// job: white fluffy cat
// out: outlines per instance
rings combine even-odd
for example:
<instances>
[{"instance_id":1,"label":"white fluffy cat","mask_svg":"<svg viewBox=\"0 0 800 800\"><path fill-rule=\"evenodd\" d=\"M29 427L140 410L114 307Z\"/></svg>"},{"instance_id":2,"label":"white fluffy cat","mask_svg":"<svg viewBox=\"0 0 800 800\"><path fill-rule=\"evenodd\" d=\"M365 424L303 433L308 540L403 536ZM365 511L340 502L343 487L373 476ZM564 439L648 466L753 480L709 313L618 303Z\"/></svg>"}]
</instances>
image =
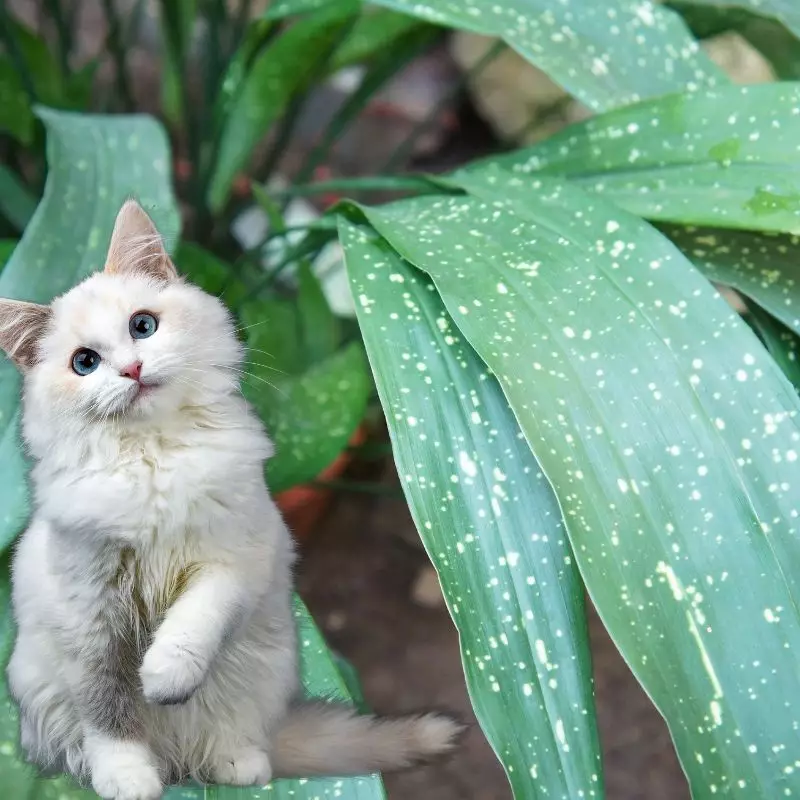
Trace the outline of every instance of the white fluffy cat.
<instances>
[{"instance_id":1,"label":"white fluffy cat","mask_svg":"<svg viewBox=\"0 0 800 800\"><path fill-rule=\"evenodd\" d=\"M21 744L32 762L89 780L101 798L148 800L161 796L163 784L191 775L200 780L239 785L264 784L274 776L341 775L396 768L452 749L460 727L448 718L434 714L394 719L359 716L342 705L299 701L298 662L291 598L293 550L290 536L263 482L263 462L273 451L269 440L238 390L243 351L223 303L179 278L148 215L131 200L118 214L105 268L46 306L0 299L0 345L24 374L23 436L33 463L34 516L17 546L13 564L13 605L19 633L8 668L9 687L21 710Z\"/></svg>"}]
</instances>

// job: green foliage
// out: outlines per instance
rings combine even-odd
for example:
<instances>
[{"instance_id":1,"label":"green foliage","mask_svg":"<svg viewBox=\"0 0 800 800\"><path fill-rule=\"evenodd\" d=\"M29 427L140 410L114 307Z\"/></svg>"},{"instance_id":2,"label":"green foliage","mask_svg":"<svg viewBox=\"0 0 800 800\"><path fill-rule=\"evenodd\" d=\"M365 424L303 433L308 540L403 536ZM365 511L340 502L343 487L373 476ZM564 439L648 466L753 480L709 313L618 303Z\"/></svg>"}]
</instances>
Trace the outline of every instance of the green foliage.
<instances>
[{"instance_id":1,"label":"green foliage","mask_svg":"<svg viewBox=\"0 0 800 800\"><path fill-rule=\"evenodd\" d=\"M476 0L470 3L453 3L446 0L429 0L424 5L411 0L376 0L377 3L438 24L499 37L592 109L602 110L692 86L711 87L725 83L725 77L697 47L681 19L671 11L654 4L627 0L571 0L565 3L546 0L508 0L500 4L492 0Z\"/></svg>"},{"instance_id":2,"label":"green foliage","mask_svg":"<svg viewBox=\"0 0 800 800\"><path fill-rule=\"evenodd\" d=\"M468 197L426 197L364 212L398 253L431 275L457 328L497 376L529 444L555 491L582 576L604 621L629 664L668 721L682 763L697 797L716 789L734 797L773 796L795 783L783 756L768 744L776 738L791 738L796 710L790 694L796 668L800 620L794 611L798 552L793 521L798 511L789 488L795 482L798 397L757 340L667 241L637 219L562 182L489 170L459 179ZM392 414L399 396L391 392L386 410ZM425 424L421 432L430 435L438 426ZM769 681L760 681L762 669L769 669ZM781 483L773 485L778 460ZM751 697L758 684L758 705Z\"/></svg>"},{"instance_id":3,"label":"green foliage","mask_svg":"<svg viewBox=\"0 0 800 800\"><path fill-rule=\"evenodd\" d=\"M779 83L747 87L729 86L712 91L675 94L625 107L569 128L538 145L488 162L490 166L497 163L522 174L536 172L566 176L587 190L646 218L691 224L790 232L800 232L800 188L795 174L800 167L800 116L790 110L800 107L800 83ZM480 163L471 168L480 171Z\"/></svg>"},{"instance_id":4,"label":"green foliage","mask_svg":"<svg viewBox=\"0 0 800 800\"><path fill-rule=\"evenodd\" d=\"M384 407L400 476L415 522L440 578L451 614L459 630L465 671L474 706L488 739L501 759L517 797L593 797L602 791L602 773L591 689L591 669L583 607L583 591L555 497L536 460L526 446L498 383L462 337L430 284L369 229L342 221L341 228L352 285L360 300L359 320Z\"/></svg>"},{"instance_id":5,"label":"green foliage","mask_svg":"<svg viewBox=\"0 0 800 800\"><path fill-rule=\"evenodd\" d=\"M695 798L791 796L800 790L795 760L800 633L797 530L800 259L800 83L731 87L693 38L735 29L762 51L783 77L800 77L800 21L791 0L677 0L668 4L621 0L377 1L378 9L353 0L280 0L251 23L225 3L161 2L165 54L163 108L185 169L178 187L196 241L179 241L166 140L152 119L40 112L48 130L48 178L43 198L33 214L42 169L35 101L62 108L89 107L95 62L73 69L68 19L56 20L57 48L0 11L0 129L13 166L0 172L0 213L22 240L0 242L0 295L45 301L100 265L113 216L123 198L133 191L155 215L184 274L229 304L248 350L242 390L264 419L278 447L266 470L273 492L314 479L341 453L364 417L375 377L405 495L459 631L467 682L478 718L518 798L603 797L583 594L587 589L621 652L666 719ZM305 185L379 88L438 35L442 25L498 37L595 111L606 112L530 148L485 159L447 176L363 176ZM420 195L378 209L342 204L337 221L366 351L329 306L311 263L334 234L335 214L326 215L298 236L283 219L285 202L295 194L376 190ZM364 66L363 82L336 114L297 174L300 185L277 192L269 182L290 141L306 91L350 63ZM24 461L16 443L19 385L13 369L0 366L1 545L7 546L27 513ZM285 782L266 790L208 788L202 797L382 798L379 779ZM353 673L330 656L302 606L298 605L307 691L345 697ZM239 176L250 169L254 200L268 217L269 234L247 253L231 244L227 230L241 199ZM66 782L35 780L11 746L0 748L3 783L14 797L89 797ZM121 93L128 84L125 47L132 17L115 21L109 41ZM749 330L708 283L732 286L747 299ZM187 82L199 20L207 29L195 87ZM14 739L13 708L0 718L2 739ZM0 612L7 607L7 567L0 571ZM201 789L172 788L167 797L201 797ZM0 613L5 649L12 633L8 613Z\"/></svg>"}]
</instances>

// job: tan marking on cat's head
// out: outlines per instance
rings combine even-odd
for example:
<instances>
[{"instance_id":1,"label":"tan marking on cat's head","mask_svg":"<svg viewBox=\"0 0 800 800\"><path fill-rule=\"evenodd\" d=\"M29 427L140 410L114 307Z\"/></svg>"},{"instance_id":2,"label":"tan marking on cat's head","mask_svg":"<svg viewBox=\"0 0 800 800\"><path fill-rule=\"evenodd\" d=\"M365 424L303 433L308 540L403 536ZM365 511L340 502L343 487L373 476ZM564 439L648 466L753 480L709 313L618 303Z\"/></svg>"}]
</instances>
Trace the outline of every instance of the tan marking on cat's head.
<instances>
[{"instance_id":1,"label":"tan marking on cat's head","mask_svg":"<svg viewBox=\"0 0 800 800\"><path fill-rule=\"evenodd\" d=\"M121 207L116 219L110 242L104 272L115 275L140 274L168 282L178 278L178 274L164 246L162 238L150 217L135 200L129 200Z\"/></svg>"},{"instance_id":2,"label":"tan marking on cat's head","mask_svg":"<svg viewBox=\"0 0 800 800\"><path fill-rule=\"evenodd\" d=\"M38 344L52 317L50 306L14 300L0 299L0 347L14 363L22 369L32 366L38 360Z\"/></svg>"}]
</instances>

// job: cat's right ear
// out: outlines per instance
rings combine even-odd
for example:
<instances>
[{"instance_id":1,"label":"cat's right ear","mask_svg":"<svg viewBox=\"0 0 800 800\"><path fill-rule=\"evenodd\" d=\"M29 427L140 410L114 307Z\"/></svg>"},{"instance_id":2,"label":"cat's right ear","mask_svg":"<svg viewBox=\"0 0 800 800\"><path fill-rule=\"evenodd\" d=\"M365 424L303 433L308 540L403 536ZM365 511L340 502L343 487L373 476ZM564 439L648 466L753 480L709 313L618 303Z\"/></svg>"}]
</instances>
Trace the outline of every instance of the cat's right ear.
<instances>
[{"instance_id":1,"label":"cat's right ear","mask_svg":"<svg viewBox=\"0 0 800 800\"><path fill-rule=\"evenodd\" d=\"M167 253L162 238L150 217L136 201L131 199L125 202L118 213L112 234L104 270L107 273L119 275L136 273L169 282L177 278L178 274Z\"/></svg>"},{"instance_id":2,"label":"cat's right ear","mask_svg":"<svg viewBox=\"0 0 800 800\"><path fill-rule=\"evenodd\" d=\"M14 300L0 299L0 347L16 365L22 369L30 368L36 362L38 354L38 344L48 325L52 313L49 306Z\"/></svg>"}]
</instances>

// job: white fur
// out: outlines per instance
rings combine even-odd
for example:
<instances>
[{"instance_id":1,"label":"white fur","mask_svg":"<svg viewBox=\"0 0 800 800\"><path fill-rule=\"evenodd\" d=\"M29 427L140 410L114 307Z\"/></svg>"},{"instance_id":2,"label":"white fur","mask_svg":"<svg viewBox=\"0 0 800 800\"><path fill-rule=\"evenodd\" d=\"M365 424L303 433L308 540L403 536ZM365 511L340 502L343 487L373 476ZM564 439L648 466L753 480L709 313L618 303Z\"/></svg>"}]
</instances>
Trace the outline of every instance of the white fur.
<instances>
[{"instance_id":1,"label":"white fur","mask_svg":"<svg viewBox=\"0 0 800 800\"><path fill-rule=\"evenodd\" d=\"M17 546L13 566L13 601L19 634L8 669L9 685L22 710L22 743L32 760L90 778L99 796L119 800L147 800L161 796L161 782L190 774L200 779L239 784L263 783L288 769L339 774L403 765L414 758L448 750L458 727L440 717L374 723L367 717L356 727L349 711L331 707L316 716L307 707L293 717L288 708L298 689L295 627L291 607L292 540L265 486L262 467L273 447L238 391L241 348L223 304L184 282L132 272L94 275L52 304L52 319L39 344L39 360L25 374L23 434L33 460L34 518ZM119 592L137 592L155 633L135 629L145 652L139 668L142 736L136 741L119 740L92 727L80 711L82 659L104 645L102 629L94 623L106 589L92 572L109 557L120 558ZM149 339L132 340L127 325L132 313L145 309L159 317L158 331ZM71 355L79 347L93 347L103 359L98 371L81 378L70 369ZM142 361L142 382L157 386L143 397L119 369L136 360ZM166 611L162 607L182 568L192 575ZM184 696L182 705L157 705L164 696ZM321 739L315 744L315 718L324 722ZM342 738L335 735L336 720L342 723Z\"/></svg>"}]
</instances>

